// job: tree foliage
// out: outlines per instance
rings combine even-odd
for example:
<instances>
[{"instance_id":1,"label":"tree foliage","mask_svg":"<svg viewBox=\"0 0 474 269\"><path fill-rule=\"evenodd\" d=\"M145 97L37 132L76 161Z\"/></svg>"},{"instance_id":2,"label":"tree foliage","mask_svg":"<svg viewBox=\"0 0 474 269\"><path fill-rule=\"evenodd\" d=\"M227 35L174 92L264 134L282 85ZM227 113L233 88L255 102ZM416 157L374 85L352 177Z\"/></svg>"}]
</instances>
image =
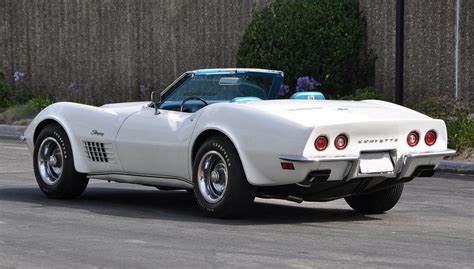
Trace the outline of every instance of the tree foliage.
<instances>
[{"instance_id":1,"label":"tree foliage","mask_svg":"<svg viewBox=\"0 0 474 269\"><path fill-rule=\"evenodd\" d=\"M287 85L293 86L299 76L310 76L321 82L323 91L327 94L335 96L349 94L355 89L368 86L369 80L373 67L373 58L366 54L365 37L365 23L359 12L357 0L275 0L260 11L254 10L252 20L245 33L240 45L237 58L238 66L243 67L254 67L275 69L284 71Z\"/></svg>"}]
</instances>

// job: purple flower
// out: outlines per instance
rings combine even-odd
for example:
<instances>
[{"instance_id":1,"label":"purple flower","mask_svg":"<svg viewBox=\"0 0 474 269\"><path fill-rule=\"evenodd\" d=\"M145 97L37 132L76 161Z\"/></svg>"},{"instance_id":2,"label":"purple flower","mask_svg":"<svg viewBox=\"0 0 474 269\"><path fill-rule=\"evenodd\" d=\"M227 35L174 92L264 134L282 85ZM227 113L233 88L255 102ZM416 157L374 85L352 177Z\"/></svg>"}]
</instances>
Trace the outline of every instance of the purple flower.
<instances>
[{"instance_id":1,"label":"purple flower","mask_svg":"<svg viewBox=\"0 0 474 269\"><path fill-rule=\"evenodd\" d=\"M73 98L77 98L80 97L80 88L78 84L74 81L70 81L68 86L68 90L69 90Z\"/></svg>"},{"instance_id":2,"label":"purple flower","mask_svg":"<svg viewBox=\"0 0 474 269\"><path fill-rule=\"evenodd\" d=\"M280 87L278 92L278 96L283 96L289 93L290 91L290 87L288 85L284 84L283 83Z\"/></svg>"},{"instance_id":3,"label":"purple flower","mask_svg":"<svg viewBox=\"0 0 474 269\"><path fill-rule=\"evenodd\" d=\"M14 81L19 81L25 74L22 72L18 70L14 72L13 77Z\"/></svg>"},{"instance_id":4,"label":"purple flower","mask_svg":"<svg viewBox=\"0 0 474 269\"><path fill-rule=\"evenodd\" d=\"M143 85L139 85L139 90L142 95L146 96L147 95L146 92L146 87Z\"/></svg>"},{"instance_id":5,"label":"purple flower","mask_svg":"<svg viewBox=\"0 0 474 269\"><path fill-rule=\"evenodd\" d=\"M305 77L300 77L297 79L297 83L296 92L311 91L315 89L316 87L320 87L321 85L320 83L313 78L308 76L303 76Z\"/></svg>"}]
</instances>

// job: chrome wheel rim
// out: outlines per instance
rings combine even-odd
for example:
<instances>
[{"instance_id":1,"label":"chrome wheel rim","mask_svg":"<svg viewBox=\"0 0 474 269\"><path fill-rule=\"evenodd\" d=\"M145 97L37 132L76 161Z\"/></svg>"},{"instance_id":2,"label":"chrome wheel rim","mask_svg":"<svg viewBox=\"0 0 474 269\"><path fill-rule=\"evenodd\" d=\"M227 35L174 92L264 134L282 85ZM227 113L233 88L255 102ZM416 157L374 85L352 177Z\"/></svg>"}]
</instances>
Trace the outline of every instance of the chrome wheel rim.
<instances>
[{"instance_id":1,"label":"chrome wheel rim","mask_svg":"<svg viewBox=\"0 0 474 269\"><path fill-rule=\"evenodd\" d=\"M223 156L219 152L215 151L208 151L201 159L198 168L198 184L199 190L205 200L210 203L216 203L221 200L225 193L228 181L228 170L226 162Z\"/></svg>"},{"instance_id":2,"label":"chrome wheel rim","mask_svg":"<svg viewBox=\"0 0 474 269\"><path fill-rule=\"evenodd\" d=\"M43 182L49 185L53 185L57 183L62 173L63 169L64 160L63 156L63 152L60 145L56 139L51 137L47 137L41 144L39 148L38 155L38 167L39 173Z\"/></svg>"}]
</instances>

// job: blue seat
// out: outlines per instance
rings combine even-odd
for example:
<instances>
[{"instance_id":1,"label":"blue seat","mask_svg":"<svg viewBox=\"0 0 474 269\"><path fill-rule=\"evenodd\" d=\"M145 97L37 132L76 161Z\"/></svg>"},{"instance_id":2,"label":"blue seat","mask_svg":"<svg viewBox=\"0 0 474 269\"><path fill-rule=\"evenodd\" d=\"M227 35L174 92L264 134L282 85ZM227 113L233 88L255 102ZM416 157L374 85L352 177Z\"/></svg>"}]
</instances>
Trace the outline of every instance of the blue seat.
<instances>
[{"instance_id":1,"label":"blue seat","mask_svg":"<svg viewBox=\"0 0 474 269\"><path fill-rule=\"evenodd\" d=\"M296 99L313 100L325 100L325 96L320 92L314 92L308 91L310 92L298 92L292 95L289 99Z\"/></svg>"}]
</instances>

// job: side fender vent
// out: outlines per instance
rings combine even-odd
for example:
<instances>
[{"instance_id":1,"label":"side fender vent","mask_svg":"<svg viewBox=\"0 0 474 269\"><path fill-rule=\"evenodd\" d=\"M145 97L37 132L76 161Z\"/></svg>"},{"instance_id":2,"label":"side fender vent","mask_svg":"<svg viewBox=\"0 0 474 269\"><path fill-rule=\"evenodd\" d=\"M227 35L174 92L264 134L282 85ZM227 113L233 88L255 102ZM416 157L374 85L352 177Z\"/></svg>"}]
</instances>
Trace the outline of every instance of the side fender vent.
<instances>
[{"instance_id":1,"label":"side fender vent","mask_svg":"<svg viewBox=\"0 0 474 269\"><path fill-rule=\"evenodd\" d=\"M112 144L108 143L95 142L85 141L84 144L85 151L89 160L93 162L111 163L115 163L115 158L112 147Z\"/></svg>"}]
</instances>

